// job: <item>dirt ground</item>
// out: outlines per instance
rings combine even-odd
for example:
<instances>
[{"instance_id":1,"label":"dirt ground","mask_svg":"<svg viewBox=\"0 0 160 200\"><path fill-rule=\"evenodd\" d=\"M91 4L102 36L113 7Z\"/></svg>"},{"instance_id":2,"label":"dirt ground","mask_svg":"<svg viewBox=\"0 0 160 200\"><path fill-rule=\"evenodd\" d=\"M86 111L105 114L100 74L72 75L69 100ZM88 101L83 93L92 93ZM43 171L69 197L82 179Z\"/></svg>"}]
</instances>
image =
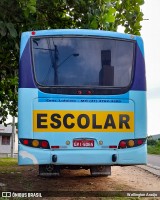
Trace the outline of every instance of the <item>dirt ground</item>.
<instances>
[{"instance_id":1,"label":"dirt ground","mask_svg":"<svg viewBox=\"0 0 160 200\"><path fill-rule=\"evenodd\" d=\"M159 177L148 172L143 169L136 167L132 166L122 167L112 167L112 175L107 177L90 177L90 170L63 170L60 177L42 177L38 176L38 167L21 167L6 167L5 170L0 168L0 191L14 191L18 192L27 191L35 191L39 192L43 191L47 192L53 191L55 192L52 197L47 197L44 199L79 199L78 194L81 190L84 193L97 192L104 194L102 192L113 191L117 196L119 191L132 191L130 192L139 191L160 191L160 177ZM68 196L72 196L70 198L64 195L66 197L63 197L63 191L69 191ZM61 197L62 193L62 197L53 198L58 191ZM100 199L102 198L97 197L93 199ZM159 198L152 198L146 199L157 199ZM88 199L92 199L90 196ZM87 198L86 196L82 198ZM102 199L105 199L104 196Z\"/></svg>"}]
</instances>

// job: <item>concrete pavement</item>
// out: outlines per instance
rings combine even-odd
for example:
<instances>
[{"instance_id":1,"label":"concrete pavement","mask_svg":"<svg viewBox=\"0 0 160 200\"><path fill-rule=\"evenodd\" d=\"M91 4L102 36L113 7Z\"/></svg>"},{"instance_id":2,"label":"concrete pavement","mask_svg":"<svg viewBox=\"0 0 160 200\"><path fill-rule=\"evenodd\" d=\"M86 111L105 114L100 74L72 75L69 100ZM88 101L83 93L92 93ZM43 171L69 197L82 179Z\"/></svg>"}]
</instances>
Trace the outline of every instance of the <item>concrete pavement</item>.
<instances>
[{"instance_id":1,"label":"concrete pavement","mask_svg":"<svg viewBox=\"0 0 160 200\"><path fill-rule=\"evenodd\" d=\"M150 172L151 173L157 175L159 178L160 176L160 155L154 155L148 154L147 157L147 165L137 165L137 167L139 167L145 170Z\"/></svg>"}]
</instances>

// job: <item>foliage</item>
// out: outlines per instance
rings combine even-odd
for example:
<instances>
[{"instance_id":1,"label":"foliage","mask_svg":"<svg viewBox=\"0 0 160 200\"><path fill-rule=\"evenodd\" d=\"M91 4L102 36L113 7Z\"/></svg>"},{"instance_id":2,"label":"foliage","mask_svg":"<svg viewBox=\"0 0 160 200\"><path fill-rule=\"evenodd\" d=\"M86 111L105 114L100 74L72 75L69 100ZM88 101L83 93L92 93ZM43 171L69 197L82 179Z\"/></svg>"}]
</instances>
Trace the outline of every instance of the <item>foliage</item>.
<instances>
[{"instance_id":1,"label":"foliage","mask_svg":"<svg viewBox=\"0 0 160 200\"><path fill-rule=\"evenodd\" d=\"M147 140L147 144L150 145L156 145L157 143L157 141L152 139L148 139L150 140Z\"/></svg>"},{"instance_id":2,"label":"foliage","mask_svg":"<svg viewBox=\"0 0 160 200\"><path fill-rule=\"evenodd\" d=\"M27 30L25 28L27 21L20 6L20 2L15 0L11 0L9 1L5 0L1 0L0 3L0 58L0 72L1 70L0 77L0 112L1 114L0 123L5 122L9 113L12 116L17 116L17 93L18 79L17 75L19 58L19 47L20 33L25 30Z\"/></svg>"},{"instance_id":3,"label":"foliage","mask_svg":"<svg viewBox=\"0 0 160 200\"><path fill-rule=\"evenodd\" d=\"M15 69L17 69L18 55L19 48L16 39L17 35L18 35L15 27L13 23L13 20L17 21L15 17L10 13L10 9L13 8L13 12L17 12L16 11L17 6L14 7L14 5L13 1L9 1L3 0L5 1L0 1L0 53L0 71L1 69L0 78L1 82L0 83L0 109L1 117L2 115L1 121L5 121L6 118L8 114L8 110L11 115L15 115L16 111L15 107L17 107L17 96L15 93L15 85L17 85L17 78L14 77Z\"/></svg>"},{"instance_id":4,"label":"foliage","mask_svg":"<svg viewBox=\"0 0 160 200\"><path fill-rule=\"evenodd\" d=\"M115 8L117 11L116 17L114 25L115 28L115 30L118 25L121 25L125 27L125 33L130 33L136 35L140 35L141 26L140 23L143 19L143 14L140 9L141 9L140 6L144 4L144 0L132 0L134 1L127 0L123 0L121 1L115 1Z\"/></svg>"},{"instance_id":5,"label":"foliage","mask_svg":"<svg viewBox=\"0 0 160 200\"><path fill-rule=\"evenodd\" d=\"M160 155L160 142L158 139L157 141L155 140L156 141L155 145L148 145L148 148L147 149L149 154L155 154Z\"/></svg>"},{"instance_id":6,"label":"foliage","mask_svg":"<svg viewBox=\"0 0 160 200\"><path fill-rule=\"evenodd\" d=\"M125 32L128 33L140 35L140 31L141 27L140 23L143 19L143 15L139 7L145 2L142 0L102 0L53 0L48 1L44 0L1 0L0 3L0 68L1 71L0 76L1 81L0 84L0 108L1 118L0 123L5 122L8 114L14 116L17 112L17 92L15 92L15 87L18 88L18 80L17 75L19 56L19 46L20 36L23 31L46 29L69 28L79 28L94 29L111 30L116 31L119 25L125 26Z\"/></svg>"}]
</instances>

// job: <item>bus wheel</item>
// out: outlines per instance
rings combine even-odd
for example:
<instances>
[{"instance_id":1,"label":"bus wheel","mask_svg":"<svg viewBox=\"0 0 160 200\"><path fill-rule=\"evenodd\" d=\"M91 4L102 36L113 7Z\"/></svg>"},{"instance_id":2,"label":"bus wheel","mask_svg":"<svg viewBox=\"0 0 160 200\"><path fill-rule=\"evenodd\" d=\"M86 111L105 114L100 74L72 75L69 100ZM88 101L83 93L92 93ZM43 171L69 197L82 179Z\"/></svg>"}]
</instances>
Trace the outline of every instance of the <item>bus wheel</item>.
<instances>
[{"instance_id":1,"label":"bus wheel","mask_svg":"<svg viewBox=\"0 0 160 200\"><path fill-rule=\"evenodd\" d=\"M53 164L50 164L46 165L39 165L39 175L42 176L49 176L47 177L52 176L60 176L60 170L59 166L51 165Z\"/></svg>"},{"instance_id":2,"label":"bus wheel","mask_svg":"<svg viewBox=\"0 0 160 200\"><path fill-rule=\"evenodd\" d=\"M111 166L93 166L89 168L91 169L90 170L91 176L107 176L111 175Z\"/></svg>"}]
</instances>

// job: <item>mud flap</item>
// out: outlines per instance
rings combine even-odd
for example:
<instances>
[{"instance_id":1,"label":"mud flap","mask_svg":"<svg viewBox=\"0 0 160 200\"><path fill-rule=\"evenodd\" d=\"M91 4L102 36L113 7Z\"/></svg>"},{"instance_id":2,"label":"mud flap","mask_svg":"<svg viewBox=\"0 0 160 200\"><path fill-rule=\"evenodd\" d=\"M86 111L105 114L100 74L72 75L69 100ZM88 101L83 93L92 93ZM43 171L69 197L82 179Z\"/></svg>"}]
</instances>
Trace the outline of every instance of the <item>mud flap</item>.
<instances>
[{"instance_id":1,"label":"mud flap","mask_svg":"<svg viewBox=\"0 0 160 200\"><path fill-rule=\"evenodd\" d=\"M92 176L107 176L111 175L111 166L94 166L90 168L91 177Z\"/></svg>"},{"instance_id":2,"label":"mud flap","mask_svg":"<svg viewBox=\"0 0 160 200\"><path fill-rule=\"evenodd\" d=\"M39 165L39 176L47 177L56 176L60 176L60 167L59 166L55 166L55 165L50 164L48 165Z\"/></svg>"}]
</instances>

